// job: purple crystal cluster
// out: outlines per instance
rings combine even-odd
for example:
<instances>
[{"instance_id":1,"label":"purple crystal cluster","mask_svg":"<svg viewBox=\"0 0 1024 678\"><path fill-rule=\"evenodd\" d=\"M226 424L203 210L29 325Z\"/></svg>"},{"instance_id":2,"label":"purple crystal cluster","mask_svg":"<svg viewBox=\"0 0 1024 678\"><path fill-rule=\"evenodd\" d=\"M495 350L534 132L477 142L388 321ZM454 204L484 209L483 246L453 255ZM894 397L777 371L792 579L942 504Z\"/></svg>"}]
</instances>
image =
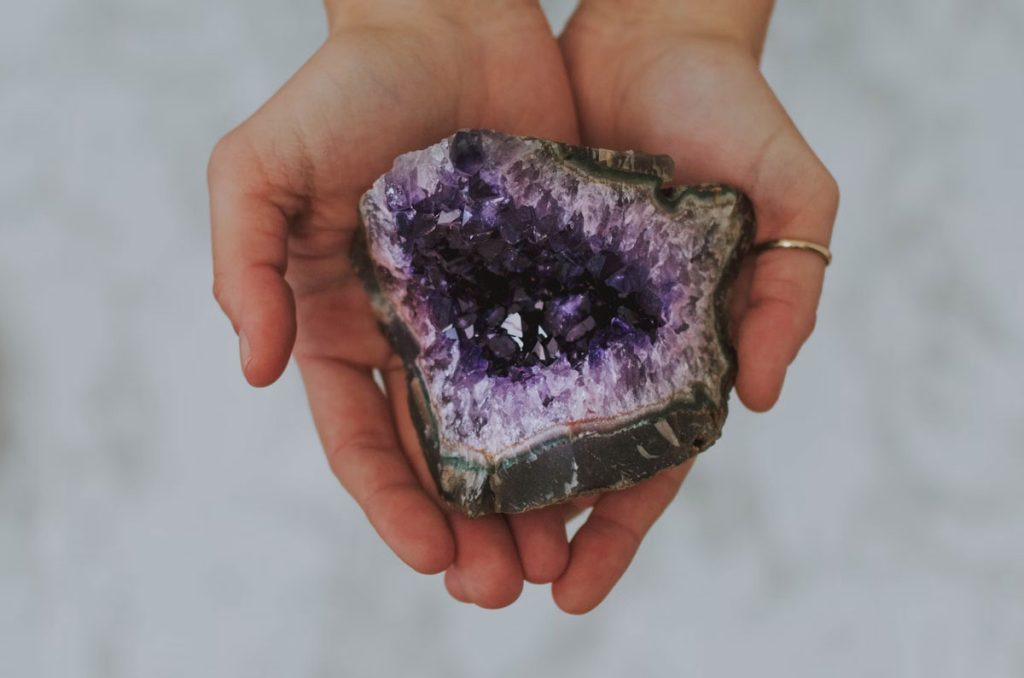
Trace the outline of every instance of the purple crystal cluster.
<instances>
[{"instance_id":1,"label":"purple crystal cluster","mask_svg":"<svg viewBox=\"0 0 1024 678\"><path fill-rule=\"evenodd\" d=\"M410 197L393 183L386 194L404 252L409 256L414 277L409 292L426 301L432 322L459 345L459 356L466 370L482 369L489 375L525 380L564 356L573 367L599 356L611 343L634 341L640 334L652 341L655 331L664 324L662 302L652 289L644 262L627 261L612 242L585 233L580 212L570 214L550 200L537 205L518 205L495 179L482 174L483 140L479 132L458 132L451 141L450 158L454 171L442 179L428 195Z\"/></svg>"},{"instance_id":2,"label":"purple crystal cluster","mask_svg":"<svg viewBox=\"0 0 1024 678\"><path fill-rule=\"evenodd\" d=\"M588 149L482 130L465 130L424 150L403 155L360 201L364 229L356 248L359 267L376 309L408 370L413 414L441 494L470 514L528 509L589 492L628 485L694 455L718 438L736 366L724 333L724 291L753 231L752 211L743 195L720 186L683 187L667 193L659 185L672 171L666 157Z\"/></svg>"}]
</instances>

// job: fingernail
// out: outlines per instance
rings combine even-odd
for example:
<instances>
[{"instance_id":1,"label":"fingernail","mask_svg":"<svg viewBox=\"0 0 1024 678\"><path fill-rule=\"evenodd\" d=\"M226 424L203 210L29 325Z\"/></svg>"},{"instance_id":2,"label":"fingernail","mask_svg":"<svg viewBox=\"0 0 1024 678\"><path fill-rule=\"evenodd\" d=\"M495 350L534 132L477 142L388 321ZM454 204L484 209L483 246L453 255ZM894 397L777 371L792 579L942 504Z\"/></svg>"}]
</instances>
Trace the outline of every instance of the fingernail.
<instances>
[{"instance_id":1,"label":"fingernail","mask_svg":"<svg viewBox=\"0 0 1024 678\"><path fill-rule=\"evenodd\" d=\"M242 371L245 372L252 358L248 339L246 333L243 331L239 333L239 345Z\"/></svg>"}]
</instances>

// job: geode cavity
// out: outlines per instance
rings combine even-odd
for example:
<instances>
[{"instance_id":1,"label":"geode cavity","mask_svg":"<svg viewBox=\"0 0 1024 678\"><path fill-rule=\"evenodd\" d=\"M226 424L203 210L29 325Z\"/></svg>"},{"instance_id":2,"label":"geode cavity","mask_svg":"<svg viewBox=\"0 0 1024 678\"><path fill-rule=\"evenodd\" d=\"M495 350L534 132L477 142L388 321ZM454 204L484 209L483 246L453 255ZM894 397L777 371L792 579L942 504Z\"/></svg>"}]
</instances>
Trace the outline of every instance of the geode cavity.
<instances>
[{"instance_id":1,"label":"geode cavity","mask_svg":"<svg viewBox=\"0 0 1024 678\"><path fill-rule=\"evenodd\" d=\"M753 212L747 199L731 187L712 185L661 188L673 171L669 157L591 149L482 130L464 130L426 149L402 155L360 200L361 229L353 249L355 262L391 342L406 364L413 418L441 496L469 515L518 512L598 491L626 487L688 459L713 444L720 435L735 374L735 358L725 333L725 293L753 233Z\"/></svg>"}]
</instances>

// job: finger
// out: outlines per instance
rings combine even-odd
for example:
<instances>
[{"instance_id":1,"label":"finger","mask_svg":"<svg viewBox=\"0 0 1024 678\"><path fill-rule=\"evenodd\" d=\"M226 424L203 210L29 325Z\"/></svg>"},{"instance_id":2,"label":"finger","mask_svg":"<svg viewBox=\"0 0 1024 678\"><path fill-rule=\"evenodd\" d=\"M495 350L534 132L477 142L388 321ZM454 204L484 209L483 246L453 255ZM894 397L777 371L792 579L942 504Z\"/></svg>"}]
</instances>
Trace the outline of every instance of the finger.
<instances>
[{"instance_id":1,"label":"finger","mask_svg":"<svg viewBox=\"0 0 1024 678\"><path fill-rule=\"evenodd\" d=\"M515 542L525 579L532 583L539 584L552 582L560 576L568 563L569 549L565 526L564 511L563 506L551 506L506 517Z\"/></svg>"},{"instance_id":2,"label":"finger","mask_svg":"<svg viewBox=\"0 0 1024 678\"><path fill-rule=\"evenodd\" d=\"M730 340L733 346L738 345L738 331L741 321L745 314L749 300L749 292L754 270L755 259L748 256L741 263L736 278L729 291L727 313L728 311L728 332Z\"/></svg>"},{"instance_id":3,"label":"finger","mask_svg":"<svg viewBox=\"0 0 1024 678\"><path fill-rule=\"evenodd\" d=\"M746 308L737 332L737 345L739 368L736 385L738 395L747 407L755 411L769 410L779 398L787 368L814 329L817 308L823 281L824 264L813 255L800 252L769 251L760 255L754 269Z\"/></svg>"},{"instance_id":4,"label":"finger","mask_svg":"<svg viewBox=\"0 0 1024 678\"><path fill-rule=\"evenodd\" d=\"M787 368L813 331L824 278L825 262L817 254L805 251L775 249L756 255L742 318L736 333L739 368L736 386L738 394L746 406L755 411L763 411L772 407L779 397ZM803 153L802 159L779 158L777 163L784 168L786 160L798 163L803 182L787 188L787 181L771 190L755 187L752 196L758 208L758 241L786 237L828 245L838 206L838 189L831 176L806 145L796 145Z\"/></svg>"},{"instance_id":5,"label":"finger","mask_svg":"<svg viewBox=\"0 0 1024 678\"><path fill-rule=\"evenodd\" d=\"M214 295L229 318L239 337L240 360L245 377L253 386L265 386L276 380L286 366L295 337L294 299L284 277L287 259L287 217L278 205L272 201L272 188L262 183L255 158L230 135L217 146L211 158L208 170L214 267Z\"/></svg>"},{"instance_id":6,"label":"finger","mask_svg":"<svg viewBox=\"0 0 1024 678\"><path fill-rule=\"evenodd\" d=\"M476 518L469 518L453 511L448 516L456 540L456 555L453 567L467 598L477 605L489 609L497 609L511 604L519 597L523 588L523 575L516 546L503 515L489 515Z\"/></svg>"},{"instance_id":7,"label":"finger","mask_svg":"<svg viewBox=\"0 0 1024 678\"><path fill-rule=\"evenodd\" d=\"M555 602L563 611L573 614L583 614L593 609L606 597L628 567L647 531L675 496L684 478L693 464L693 459L678 467L665 471L628 489L602 494L587 520L572 539L569 565L560 578L553 583L552 592Z\"/></svg>"},{"instance_id":8,"label":"finger","mask_svg":"<svg viewBox=\"0 0 1024 678\"><path fill-rule=\"evenodd\" d=\"M297 301L296 315L298 328L294 352L296 360L306 356L335 358L344 362L365 367L384 367L394 354L381 331L365 288L351 270L345 249L337 255L326 256L321 259L307 259L289 271L287 279L295 293ZM313 287L311 280L320 280L319 287Z\"/></svg>"},{"instance_id":9,"label":"finger","mask_svg":"<svg viewBox=\"0 0 1024 678\"><path fill-rule=\"evenodd\" d=\"M460 587L457 591L470 601L484 608L499 608L509 605L517 599L523 589L523 573L516 547L505 518L499 514L470 519L452 509L446 509L445 513L455 541L455 557L452 569ZM404 369L394 368L383 373L385 387L390 398L401 441L410 456L409 462L416 470L420 482L438 502L442 502L428 467L409 413L408 397Z\"/></svg>"},{"instance_id":10,"label":"finger","mask_svg":"<svg viewBox=\"0 0 1024 678\"><path fill-rule=\"evenodd\" d=\"M406 371L396 357L394 363L388 366L382 373L385 391L390 403L394 420L402 447L406 455L408 464L412 467L421 485L437 504L448 510L440 496L432 474L428 466L426 456L423 452L418 433L415 428L410 414Z\"/></svg>"},{"instance_id":11,"label":"finger","mask_svg":"<svg viewBox=\"0 0 1024 678\"><path fill-rule=\"evenodd\" d=\"M368 372L335 360L306 358L300 362L313 416L332 470L362 509L378 533L399 558L420 573L435 573L443 571L454 561L455 549L452 533L440 509L423 489L400 449L387 401Z\"/></svg>"},{"instance_id":12,"label":"finger","mask_svg":"<svg viewBox=\"0 0 1024 678\"><path fill-rule=\"evenodd\" d=\"M453 568L449 568L446 572L444 578L445 587L449 594L455 599L463 603L472 603L465 590L457 571Z\"/></svg>"}]
</instances>

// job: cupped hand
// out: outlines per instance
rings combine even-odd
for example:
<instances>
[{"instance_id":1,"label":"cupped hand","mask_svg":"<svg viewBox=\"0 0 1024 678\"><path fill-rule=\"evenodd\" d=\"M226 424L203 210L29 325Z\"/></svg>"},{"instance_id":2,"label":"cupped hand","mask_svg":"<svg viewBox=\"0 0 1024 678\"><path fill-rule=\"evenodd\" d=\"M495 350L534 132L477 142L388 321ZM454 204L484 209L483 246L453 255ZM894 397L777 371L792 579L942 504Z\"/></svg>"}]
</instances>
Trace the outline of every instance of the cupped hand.
<instances>
[{"instance_id":1,"label":"cupped hand","mask_svg":"<svg viewBox=\"0 0 1024 678\"><path fill-rule=\"evenodd\" d=\"M384 540L410 567L428 574L447 570L446 583L452 596L487 607L506 606L518 597L524 581L550 582L564 570L569 555L562 506L516 516L469 519L445 509L439 501L410 421L402 365L380 332L366 297L349 264L348 250L355 229L358 198L400 153L428 146L460 127L484 127L572 142L578 141L572 96L557 45L537 4L524 0L340 2L328 5L332 33L324 45L266 104L218 143L209 163L215 296L238 333L243 374L256 387L277 380L293 352L303 377L314 419L332 469ZM375 368L383 374L387 394L382 394L371 376Z\"/></svg>"},{"instance_id":2,"label":"cupped hand","mask_svg":"<svg viewBox=\"0 0 1024 678\"><path fill-rule=\"evenodd\" d=\"M723 3L592 1L583 3L561 37L562 50L575 93L583 141L586 145L670 154L676 162L676 183L726 183L742 189L753 201L758 222L757 241L791 237L828 245L838 204L838 190L834 179L808 146L760 73L757 59L771 2L754 3L763 13L749 30L733 30L740 24ZM770 409L779 397L786 369L813 330L825 265L815 254L799 251L770 250L745 263L732 293L731 326L740 362L736 385L739 398L753 411ZM596 605L624 571L649 527L673 498L691 464L687 464L621 492L602 494L586 523L574 537L569 567L554 585L554 595L564 609L583 612Z\"/></svg>"}]
</instances>

